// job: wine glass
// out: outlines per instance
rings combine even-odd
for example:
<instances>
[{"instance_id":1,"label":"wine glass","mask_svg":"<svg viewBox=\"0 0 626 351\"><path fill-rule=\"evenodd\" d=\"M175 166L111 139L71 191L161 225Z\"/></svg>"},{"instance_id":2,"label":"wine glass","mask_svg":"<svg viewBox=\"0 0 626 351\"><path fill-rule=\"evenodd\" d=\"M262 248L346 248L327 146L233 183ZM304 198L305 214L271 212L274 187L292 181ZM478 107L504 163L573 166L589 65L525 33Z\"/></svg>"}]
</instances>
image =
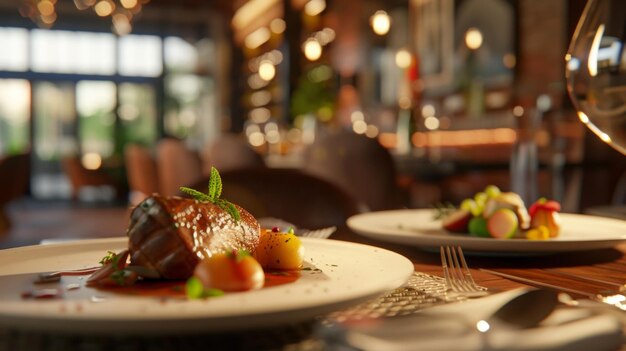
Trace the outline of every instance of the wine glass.
<instances>
[{"instance_id":1,"label":"wine glass","mask_svg":"<svg viewBox=\"0 0 626 351\"><path fill-rule=\"evenodd\" d=\"M573 36L566 58L566 77L568 93L578 113L579 119L592 131L605 142L626 155L626 48L624 44L626 37L626 0L588 0Z\"/></svg>"}]
</instances>

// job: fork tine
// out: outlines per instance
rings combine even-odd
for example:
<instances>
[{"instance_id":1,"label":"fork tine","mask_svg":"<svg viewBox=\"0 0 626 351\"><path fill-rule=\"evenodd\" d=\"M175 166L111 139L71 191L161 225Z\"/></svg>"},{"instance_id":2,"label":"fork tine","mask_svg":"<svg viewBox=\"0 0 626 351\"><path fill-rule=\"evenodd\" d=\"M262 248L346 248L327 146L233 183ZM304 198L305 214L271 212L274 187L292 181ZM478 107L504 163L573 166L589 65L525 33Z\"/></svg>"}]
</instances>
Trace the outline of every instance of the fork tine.
<instances>
[{"instance_id":1,"label":"fork tine","mask_svg":"<svg viewBox=\"0 0 626 351\"><path fill-rule=\"evenodd\" d=\"M448 266L445 249L447 249L443 246L441 246L440 249L441 260L444 276L445 282L446 280L446 285L449 289L453 289L453 285Z\"/></svg>"},{"instance_id":2,"label":"fork tine","mask_svg":"<svg viewBox=\"0 0 626 351\"><path fill-rule=\"evenodd\" d=\"M444 271L444 275L448 289L452 292L465 297L477 297L487 294L486 289L478 286L475 282L468 267L461 247L459 246L454 247L446 246L441 246L440 250L442 265Z\"/></svg>"},{"instance_id":3,"label":"fork tine","mask_svg":"<svg viewBox=\"0 0 626 351\"><path fill-rule=\"evenodd\" d=\"M325 239L329 237L335 232L337 228L336 226L331 226L333 227L329 227L320 229L313 230L300 234L301 237L317 238L321 239Z\"/></svg>"},{"instance_id":4,"label":"fork tine","mask_svg":"<svg viewBox=\"0 0 626 351\"><path fill-rule=\"evenodd\" d=\"M444 266L444 275L446 278L446 284L451 291L459 293L464 292L464 288L461 283L462 283L462 275L458 275L458 264L455 264L455 258L449 246L441 247L442 263L443 268Z\"/></svg>"},{"instance_id":5,"label":"fork tine","mask_svg":"<svg viewBox=\"0 0 626 351\"><path fill-rule=\"evenodd\" d=\"M457 248L462 266L463 272L464 270L466 280L473 290L480 290L480 289L475 282L467 264L465 260L465 259L461 246L458 246Z\"/></svg>"},{"instance_id":6,"label":"fork tine","mask_svg":"<svg viewBox=\"0 0 626 351\"><path fill-rule=\"evenodd\" d=\"M459 263L457 252L455 247L447 247L448 257L449 257L450 265L453 269L452 268L452 273L455 278L454 280L457 286L458 290L462 292L466 292L470 291L466 283L465 276L461 270L461 266Z\"/></svg>"}]
</instances>

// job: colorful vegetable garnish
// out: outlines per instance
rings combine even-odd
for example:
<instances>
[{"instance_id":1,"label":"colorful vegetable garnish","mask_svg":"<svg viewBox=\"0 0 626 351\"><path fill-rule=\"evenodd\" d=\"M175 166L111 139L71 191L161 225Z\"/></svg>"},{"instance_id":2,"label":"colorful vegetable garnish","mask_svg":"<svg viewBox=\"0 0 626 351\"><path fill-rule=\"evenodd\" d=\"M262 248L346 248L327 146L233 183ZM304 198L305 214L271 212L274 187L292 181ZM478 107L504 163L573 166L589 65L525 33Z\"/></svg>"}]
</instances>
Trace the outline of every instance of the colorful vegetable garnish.
<instances>
[{"instance_id":1,"label":"colorful vegetable garnish","mask_svg":"<svg viewBox=\"0 0 626 351\"><path fill-rule=\"evenodd\" d=\"M474 197L463 200L458 208L437 208L437 219L441 220L442 228L450 232L463 233L479 237L490 237L502 239L513 238L525 238L531 240L543 240L558 236L560 231L560 221L558 213L561 208L558 202L541 198L527 210L519 194L512 192L502 192L497 186L489 185L482 192L478 192Z\"/></svg>"},{"instance_id":2,"label":"colorful vegetable garnish","mask_svg":"<svg viewBox=\"0 0 626 351\"><path fill-rule=\"evenodd\" d=\"M224 294L222 290L210 288L205 288L202 282L197 277L193 276L186 281L185 287L186 294L189 299L196 299L203 298L220 296Z\"/></svg>"},{"instance_id":3,"label":"colorful vegetable garnish","mask_svg":"<svg viewBox=\"0 0 626 351\"><path fill-rule=\"evenodd\" d=\"M464 209L460 209L453 211L443 218L442 219L442 224L443 228L449 231L461 233L466 232L469 222L472 217L472 213L468 210Z\"/></svg>"},{"instance_id":4,"label":"colorful vegetable garnish","mask_svg":"<svg viewBox=\"0 0 626 351\"><path fill-rule=\"evenodd\" d=\"M98 262L102 265L104 265L112 261L116 256L115 252L111 251L107 251L107 255L106 255Z\"/></svg>"},{"instance_id":5,"label":"colorful vegetable garnish","mask_svg":"<svg viewBox=\"0 0 626 351\"><path fill-rule=\"evenodd\" d=\"M491 237L490 233L487 227L487 220L481 216L473 217L470 221L468 227L469 234L473 236L482 237Z\"/></svg>"},{"instance_id":6,"label":"colorful vegetable garnish","mask_svg":"<svg viewBox=\"0 0 626 351\"><path fill-rule=\"evenodd\" d=\"M138 274L136 272L126 269L127 261L129 254L129 250L124 250L117 254L110 251L107 254L100 262L103 265L100 269L92 274L87 281L87 285L114 286L128 286L134 284L138 278Z\"/></svg>"},{"instance_id":7,"label":"colorful vegetable garnish","mask_svg":"<svg viewBox=\"0 0 626 351\"><path fill-rule=\"evenodd\" d=\"M545 198L541 198L534 203L530 208L529 211L531 218L531 227L536 228L543 226L548 230L549 237L555 237L559 235L561 226L560 217L558 213L560 211L561 207L559 203L553 200L548 200Z\"/></svg>"},{"instance_id":8,"label":"colorful vegetable garnish","mask_svg":"<svg viewBox=\"0 0 626 351\"><path fill-rule=\"evenodd\" d=\"M259 244L255 253L255 257L262 267L267 269L290 270L294 270L298 269L302 266L304 254L304 248L299 238L292 231L285 233L285 232L265 230L261 235Z\"/></svg>"},{"instance_id":9,"label":"colorful vegetable garnish","mask_svg":"<svg viewBox=\"0 0 626 351\"><path fill-rule=\"evenodd\" d=\"M264 273L262 267L253 256L243 250L236 250L232 252L216 254L208 258L202 260L196 267L194 271L193 277L199 280L203 287L202 291L214 291L208 289L216 289L224 291L243 291L262 288L264 283ZM197 288L193 287L193 281L189 285L187 294L198 298Z\"/></svg>"},{"instance_id":10,"label":"colorful vegetable garnish","mask_svg":"<svg viewBox=\"0 0 626 351\"><path fill-rule=\"evenodd\" d=\"M550 234L548 228L545 226L541 225L535 228L532 228L525 232L525 235L526 239L531 240L546 240L550 238Z\"/></svg>"},{"instance_id":11,"label":"colorful vegetable garnish","mask_svg":"<svg viewBox=\"0 0 626 351\"><path fill-rule=\"evenodd\" d=\"M490 235L495 238L500 239L505 239L512 238L517 232L519 228L519 223L517 215L511 209L507 208L500 208L491 215L487 221L487 228Z\"/></svg>"}]
</instances>

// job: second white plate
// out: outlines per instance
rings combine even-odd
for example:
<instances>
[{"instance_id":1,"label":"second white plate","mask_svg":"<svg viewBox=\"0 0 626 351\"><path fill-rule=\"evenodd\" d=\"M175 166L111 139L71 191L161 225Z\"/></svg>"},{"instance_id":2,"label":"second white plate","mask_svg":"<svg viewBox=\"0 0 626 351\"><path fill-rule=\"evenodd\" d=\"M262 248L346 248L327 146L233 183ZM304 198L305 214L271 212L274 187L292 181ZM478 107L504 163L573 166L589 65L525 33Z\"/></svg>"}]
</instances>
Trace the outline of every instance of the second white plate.
<instances>
[{"instance_id":1,"label":"second white plate","mask_svg":"<svg viewBox=\"0 0 626 351\"><path fill-rule=\"evenodd\" d=\"M481 252L509 254L513 253L518 254L552 253L609 248L626 241L626 221L608 218L584 215L561 213L562 223L561 236L548 240L497 239L473 237L466 234L452 234L442 229L440 221L433 219L434 209L414 209L373 212L356 215L348 219L347 223L350 229L360 234L379 240L421 247L434 248L444 245L461 245L464 250Z\"/></svg>"}]
</instances>

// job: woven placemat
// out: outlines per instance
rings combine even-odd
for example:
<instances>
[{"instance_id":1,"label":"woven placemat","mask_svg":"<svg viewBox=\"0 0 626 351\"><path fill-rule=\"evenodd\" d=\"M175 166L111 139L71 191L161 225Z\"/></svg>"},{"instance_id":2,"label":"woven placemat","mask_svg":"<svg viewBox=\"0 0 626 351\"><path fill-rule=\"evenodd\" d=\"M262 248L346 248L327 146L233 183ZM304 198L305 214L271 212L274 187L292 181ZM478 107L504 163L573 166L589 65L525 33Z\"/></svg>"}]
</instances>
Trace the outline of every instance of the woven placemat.
<instances>
[{"instance_id":1,"label":"woven placemat","mask_svg":"<svg viewBox=\"0 0 626 351\"><path fill-rule=\"evenodd\" d=\"M325 322L343 322L347 320L355 320L371 318L383 318L400 316L404 316L416 313L426 308L451 302L451 300L445 298L446 286L444 278L419 272L414 272L405 285L383 296L366 303L361 304L348 309L343 310L330 314L325 318Z\"/></svg>"}]
</instances>

